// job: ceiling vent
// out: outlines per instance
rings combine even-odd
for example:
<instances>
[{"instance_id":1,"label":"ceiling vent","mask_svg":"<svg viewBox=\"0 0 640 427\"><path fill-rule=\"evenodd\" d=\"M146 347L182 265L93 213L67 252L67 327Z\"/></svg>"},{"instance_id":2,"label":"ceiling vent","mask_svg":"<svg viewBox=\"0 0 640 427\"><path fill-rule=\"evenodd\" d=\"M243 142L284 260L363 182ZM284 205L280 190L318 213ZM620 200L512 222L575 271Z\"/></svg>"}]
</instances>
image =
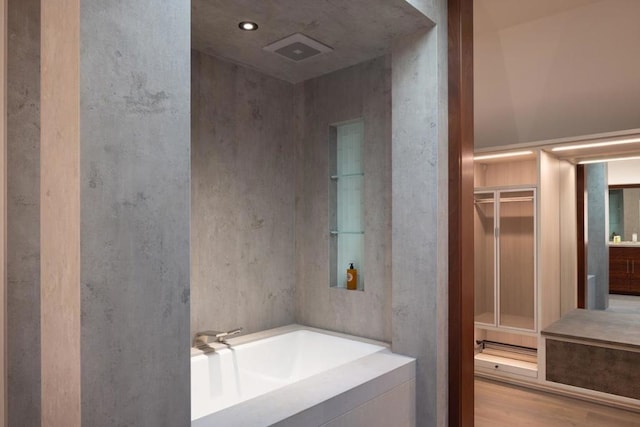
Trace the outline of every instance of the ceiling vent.
<instances>
[{"instance_id":1,"label":"ceiling vent","mask_svg":"<svg viewBox=\"0 0 640 427\"><path fill-rule=\"evenodd\" d=\"M300 33L296 33L268 45L263 48L264 50L273 52L291 61L298 63L316 56L333 51L332 48L317 41L312 39L305 35Z\"/></svg>"}]
</instances>

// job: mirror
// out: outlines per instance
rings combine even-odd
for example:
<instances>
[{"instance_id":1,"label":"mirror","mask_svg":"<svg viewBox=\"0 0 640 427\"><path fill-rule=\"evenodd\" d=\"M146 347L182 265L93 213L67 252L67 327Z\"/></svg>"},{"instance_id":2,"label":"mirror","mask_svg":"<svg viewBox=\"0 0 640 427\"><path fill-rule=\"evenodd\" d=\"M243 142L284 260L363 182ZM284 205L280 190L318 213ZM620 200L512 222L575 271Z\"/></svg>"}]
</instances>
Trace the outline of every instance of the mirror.
<instances>
[{"instance_id":1,"label":"mirror","mask_svg":"<svg viewBox=\"0 0 640 427\"><path fill-rule=\"evenodd\" d=\"M632 185L613 185L609 186L609 240L614 241L615 236L620 236L620 241L625 242L630 242L637 241L640 233L640 185L634 184Z\"/></svg>"}]
</instances>

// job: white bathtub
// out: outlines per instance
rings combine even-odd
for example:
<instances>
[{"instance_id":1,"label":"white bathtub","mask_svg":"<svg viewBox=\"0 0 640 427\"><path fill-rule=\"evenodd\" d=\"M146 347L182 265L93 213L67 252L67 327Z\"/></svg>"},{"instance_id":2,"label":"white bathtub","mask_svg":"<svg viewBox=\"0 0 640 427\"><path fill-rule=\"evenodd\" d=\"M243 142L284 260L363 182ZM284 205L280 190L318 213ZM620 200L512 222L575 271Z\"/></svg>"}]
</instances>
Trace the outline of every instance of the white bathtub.
<instances>
[{"instance_id":1,"label":"white bathtub","mask_svg":"<svg viewBox=\"0 0 640 427\"><path fill-rule=\"evenodd\" d=\"M319 426L338 418L403 384L401 392L408 395L401 415L394 414L393 425L398 426L397 416L410 418L406 425L412 425L413 403L409 394L414 394L415 360L391 353L385 344L297 325L290 326L230 339L231 348L216 344L216 353L206 354L193 350L191 360L191 403L192 427L217 426L268 426L272 425Z\"/></svg>"}]
</instances>

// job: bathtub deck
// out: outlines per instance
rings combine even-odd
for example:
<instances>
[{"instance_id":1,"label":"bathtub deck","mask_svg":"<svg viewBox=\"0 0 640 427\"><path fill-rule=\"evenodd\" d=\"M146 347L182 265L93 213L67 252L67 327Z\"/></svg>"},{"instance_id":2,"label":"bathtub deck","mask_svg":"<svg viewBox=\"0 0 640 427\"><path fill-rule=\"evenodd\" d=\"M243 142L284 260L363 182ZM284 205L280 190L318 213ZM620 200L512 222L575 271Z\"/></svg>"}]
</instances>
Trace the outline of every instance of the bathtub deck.
<instances>
[{"instance_id":1,"label":"bathtub deck","mask_svg":"<svg viewBox=\"0 0 640 427\"><path fill-rule=\"evenodd\" d=\"M394 426L414 425L415 403L415 359L391 353L389 350L384 350L308 378L192 421L192 427L209 427L231 425L235 427L294 426L331 426L331 420L339 420L348 413L358 414L353 408L377 407L381 414L395 412ZM391 397L384 402L390 402L394 408L387 408L377 404L385 393ZM370 410L362 409L359 416L366 416Z\"/></svg>"}]
</instances>

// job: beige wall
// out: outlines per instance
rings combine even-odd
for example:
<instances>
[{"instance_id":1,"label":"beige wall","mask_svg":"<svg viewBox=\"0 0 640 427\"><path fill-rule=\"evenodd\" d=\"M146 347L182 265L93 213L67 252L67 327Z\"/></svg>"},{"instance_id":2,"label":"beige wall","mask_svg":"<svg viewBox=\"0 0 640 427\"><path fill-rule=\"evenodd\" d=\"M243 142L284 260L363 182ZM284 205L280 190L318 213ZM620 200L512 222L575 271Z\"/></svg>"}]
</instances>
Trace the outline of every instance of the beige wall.
<instances>
[{"instance_id":1,"label":"beige wall","mask_svg":"<svg viewBox=\"0 0 640 427\"><path fill-rule=\"evenodd\" d=\"M575 166L567 161L560 161L559 166L560 227L560 266L561 268L560 273L561 293L560 297L561 305L561 317L577 307L577 225L576 221L577 215L576 184L576 170Z\"/></svg>"},{"instance_id":2,"label":"beige wall","mask_svg":"<svg viewBox=\"0 0 640 427\"><path fill-rule=\"evenodd\" d=\"M561 271L560 210L560 161L553 156L540 150L539 167L538 228L538 307L539 319L538 324L541 330L560 318L561 304Z\"/></svg>"},{"instance_id":3,"label":"beige wall","mask_svg":"<svg viewBox=\"0 0 640 427\"><path fill-rule=\"evenodd\" d=\"M624 226L624 232L622 238L623 241L632 241L632 233L640 233L640 188L627 188L623 190L624 206L623 220Z\"/></svg>"},{"instance_id":4,"label":"beige wall","mask_svg":"<svg viewBox=\"0 0 640 427\"><path fill-rule=\"evenodd\" d=\"M80 426L80 327L80 193L79 170L80 141L79 132L79 94L80 9L79 0L43 2L42 7L41 143L41 299L42 391L42 426Z\"/></svg>"},{"instance_id":5,"label":"beige wall","mask_svg":"<svg viewBox=\"0 0 640 427\"><path fill-rule=\"evenodd\" d=\"M640 160L623 160L625 161L608 162L608 185L638 184L640 184Z\"/></svg>"},{"instance_id":6,"label":"beige wall","mask_svg":"<svg viewBox=\"0 0 640 427\"><path fill-rule=\"evenodd\" d=\"M477 162L475 163L474 182L474 187L514 186L518 185L522 186L526 185L533 186L537 185L537 164L535 159L526 159L528 160L499 162L485 164Z\"/></svg>"}]
</instances>

